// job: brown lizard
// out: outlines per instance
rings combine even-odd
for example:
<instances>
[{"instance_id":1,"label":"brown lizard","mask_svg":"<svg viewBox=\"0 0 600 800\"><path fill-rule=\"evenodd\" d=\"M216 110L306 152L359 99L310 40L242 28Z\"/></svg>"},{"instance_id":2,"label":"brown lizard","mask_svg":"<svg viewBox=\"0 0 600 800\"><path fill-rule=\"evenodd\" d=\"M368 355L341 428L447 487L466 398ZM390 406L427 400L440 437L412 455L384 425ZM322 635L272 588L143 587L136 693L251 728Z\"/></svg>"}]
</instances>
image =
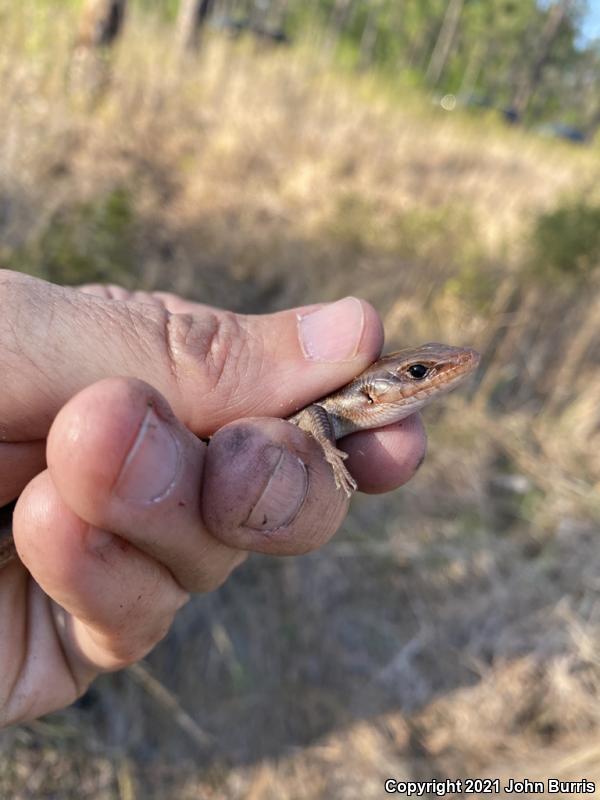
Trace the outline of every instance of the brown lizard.
<instances>
[{"instance_id":1,"label":"brown lizard","mask_svg":"<svg viewBox=\"0 0 600 800\"><path fill-rule=\"evenodd\" d=\"M409 348L383 356L345 386L294 414L289 420L314 437L321 444L326 459L333 469L336 486L350 496L358 486L344 465L347 454L336 447L337 440L356 431L382 427L399 421L419 410L441 394L451 390L476 369L480 356L474 349L429 343L419 347Z\"/></svg>"},{"instance_id":2,"label":"brown lizard","mask_svg":"<svg viewBox=\"0 0 600 800\"><path fill-rule=\"evenodd\" d=\"M332 468L337 488L351 496L358 486L343 463L348 454L336 447L337 440L353 432L382 427L397 422L414 413L442 394L454 388L478 366L480 356L474 349L430 343L418 347L405 349L383 356L345 386L299 411L288 420L313 436L322 447L326 459ZM0 508L0 567L17 557L10 522L14 504Z\"/></svg>"}]
</instances>

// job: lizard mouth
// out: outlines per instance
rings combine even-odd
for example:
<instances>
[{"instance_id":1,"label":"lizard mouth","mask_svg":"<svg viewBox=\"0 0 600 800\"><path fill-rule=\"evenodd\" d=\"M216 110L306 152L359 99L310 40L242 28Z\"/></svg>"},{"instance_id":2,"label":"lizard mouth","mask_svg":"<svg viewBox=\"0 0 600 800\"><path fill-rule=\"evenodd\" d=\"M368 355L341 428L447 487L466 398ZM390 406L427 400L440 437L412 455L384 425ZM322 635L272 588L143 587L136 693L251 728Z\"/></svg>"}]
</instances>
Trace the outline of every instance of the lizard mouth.
<instances>
[{"instance_id":1,"label":"lizard mouth","mask_svg":"<svg viewBox=\"0 0 600 800\"><path fill-rule=\"evenodd\" d=\"M476 350L468 348L470 349L464 349L459 356L458 360L460 364L466 365L473 369L474 369L480 364L481 356Z\"/></svg>"},{"instance_id":2,"label":"lizard mouth","mask_svg":"<svg viewBox=\"0 0 600 800\"><path fill-rule=\"evenodd\" d=\"M461 374L473 371L478 367L481 357L479 353L472 349L466 349L457 355L454 363L450 363L450 369L461 373Z\"/></svg>"},{"instance_id":3,"label":"lizard mouth","mask_svg":"<svg viewBox=\"0 0 600 800\"><path fill-rule=\"evenodd\" d=\"M474 350L464 350L450 360L442 362L434 367L436 374L432 376L432 383L439 383L440 385L453 384L470 374L477 368L480 362L480 354Z\"/></svg>"}]
</instances>

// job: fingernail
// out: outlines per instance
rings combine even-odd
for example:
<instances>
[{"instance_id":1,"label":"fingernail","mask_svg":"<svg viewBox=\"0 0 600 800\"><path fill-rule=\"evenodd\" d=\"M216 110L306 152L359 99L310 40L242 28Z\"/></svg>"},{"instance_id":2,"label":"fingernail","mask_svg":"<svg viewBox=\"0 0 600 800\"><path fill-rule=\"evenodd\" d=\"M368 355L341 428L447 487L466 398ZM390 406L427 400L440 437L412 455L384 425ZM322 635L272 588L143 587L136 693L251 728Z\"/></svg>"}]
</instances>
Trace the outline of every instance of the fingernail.
<instances>
[{"instance_id":1,"label":"fingernail","mask_svg":"<svg viewBox=\"0 0 600 800\"><path fill-rule=\"evenodd\" d=\"M352 359L357 353L363 333L364 325L364 312L362 304L357 298L348 297L299 317L299 331L300 341L304 354L309 360L335 362Z\"/></svg>"},{"instance_id":2,"label":"fingernail","mask_svg":"<svg viewBox=\"0 0 600 800\"><path fill-rule=\"evenodd\" d=\"M149 407L134 443L126 459L115 487L115 494L125 500L146 503L158 502L166 496L174 485L179 474L180 458L180 446L169 425L158 417L154 409Z\"/></svg>"},{"instance_id":3,"label":"fingernail","mask_svg":"<svg viewBox=\"0 0 600 800\"><path fill-rule=\"evenodd\" d=\"M308 485L308 477L306 467L300 459L285 448L270 445L263 451L263 457L272 464L272 471L260 496L251 511L245 523L245 527L266 532L272 532L290 524L299 511L306 496Z\"/></svg>"}]
</instances>

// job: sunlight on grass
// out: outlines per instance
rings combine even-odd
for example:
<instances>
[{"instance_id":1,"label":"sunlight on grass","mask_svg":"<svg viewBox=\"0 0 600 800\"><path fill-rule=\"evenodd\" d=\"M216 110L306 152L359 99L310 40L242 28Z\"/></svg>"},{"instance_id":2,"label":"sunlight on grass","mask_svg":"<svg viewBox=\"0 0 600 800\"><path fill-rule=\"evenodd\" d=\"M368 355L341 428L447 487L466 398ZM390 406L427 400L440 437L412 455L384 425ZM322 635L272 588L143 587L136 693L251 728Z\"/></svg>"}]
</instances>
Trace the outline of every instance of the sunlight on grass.
<instances>
[{"instance_id":1,"label":"sunlight on grass","mask_svg":"<svg viewBox=\"0 0 600 800\"><path fill-rule=\"evenodd\" d=\"M50 736L44 722L12 740L6 751L27 769L75 775L86 773L94 786L112 780L112 747L134 754L141 784L147 762L158 761L157 776L175 797L330 797L322 771L336 769L381 792L381 769L450 774L488 769L528 752L536 764L547 744L579 743L600 729L598 655L588 649L599 632L596 609L600 468L600 368L598 357L600 290L600 167L595 150L551 143L488 118L445 113L409 87L318 59L308 41L277 51L246 40L234 44L212 32L197 59L180 60L166 19L133 9L123 41L102 63L102 79L91 92L86 66L71 58L76 4L0 1L0 104L0 255L2 264L60 282L111 281L174 292L250 314L357 293L371 301L384 317L388 347L438 340L473 345L483 353L482 371L471 385L428 413L432 440L427 463L407 489L386 498L357 498L343 535L317 556L291 562L253 561L221 591L181 615L170 640L153 655L155 669L191 715L212 731L222 749L180 769L178 760L187 747L175 723L121 677L103 680L101 708L82 718L67 710ZM46 767L39 766L36 742L45 749ZM8 797L16 785L0 771ZM77 725L90 737L79 748Z\"/></svg>"}]
</instances>

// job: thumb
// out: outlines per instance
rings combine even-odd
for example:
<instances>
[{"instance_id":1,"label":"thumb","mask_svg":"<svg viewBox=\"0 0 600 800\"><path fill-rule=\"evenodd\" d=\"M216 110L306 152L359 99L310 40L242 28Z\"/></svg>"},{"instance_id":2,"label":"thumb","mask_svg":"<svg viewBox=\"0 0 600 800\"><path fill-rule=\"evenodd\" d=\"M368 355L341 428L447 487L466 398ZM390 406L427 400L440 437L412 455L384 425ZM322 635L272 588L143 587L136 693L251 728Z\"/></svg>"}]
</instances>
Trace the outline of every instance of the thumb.
<instances>
[{"instance_id":1,"label":"thumb","mask_svg":"<svg viewBox=\"0 0 600 800\"><path fill-rule=\"evenodd\" d=\"M198 435L205 436L230 421L247 416L284 416L349 381L376 358L382 345L382 326L374 309L367 302L350 297L331 304L303 307L267 315L240 315L189 302L174 302L170 296L120 292L117 298L61 287L18 273L0 270L0 305L5 310L0 321L0 369L5 378L0 400L0 436L6 441L30 441L44 438L57 412L77 391L103 378L113 376L137 377L151 384L166 397L179 419Z\"/></svg>"}]
</instances>

